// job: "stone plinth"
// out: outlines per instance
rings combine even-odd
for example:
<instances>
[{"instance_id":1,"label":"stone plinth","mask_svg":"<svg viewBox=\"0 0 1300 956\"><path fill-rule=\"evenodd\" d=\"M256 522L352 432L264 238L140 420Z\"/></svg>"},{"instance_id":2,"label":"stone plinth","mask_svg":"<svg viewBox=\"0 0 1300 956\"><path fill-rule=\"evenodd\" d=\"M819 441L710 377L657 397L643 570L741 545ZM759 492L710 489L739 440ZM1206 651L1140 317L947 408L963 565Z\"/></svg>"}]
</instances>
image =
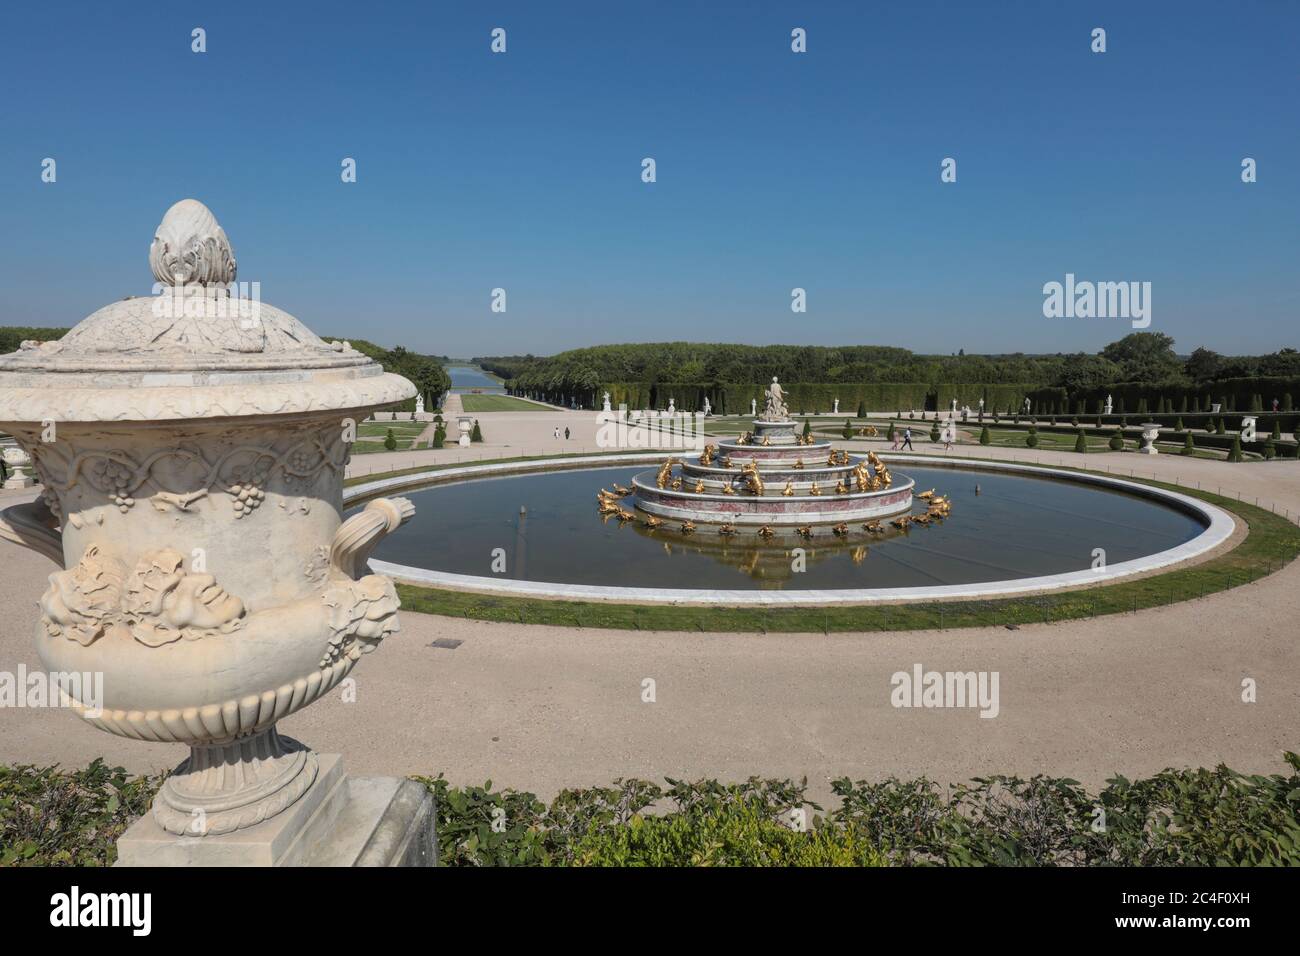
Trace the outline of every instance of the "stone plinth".
<instances>
[{"instance_id":1,"label":"stone plinth","mask_svg":"<svg viewBox=\"0 0 1300 956\"><path fill-rule=\"evenodd\" d=\"M797 439L796 429L799 424L793 420L779 421L767 421L758 418L752 422L754 439L756 443L761 443L764 437L768 437L773 444L794 444Z\"/></svg>"},{"instance_id":2,"label":"stone plinth","mask_svg":"<svg viewBox=\"0 0 1300 956\"><path fill-rule=\"evenodd\" d=\"M178 836L163 829L150 815L137 820L118 841L118 867L149 866L436 866L437 860L434 802L426 788L415 781L390 777L348 777L337 754L319 755L320 771L315 785L285 811L260 824L222 835Z\"/></svg>"}]
</instances>

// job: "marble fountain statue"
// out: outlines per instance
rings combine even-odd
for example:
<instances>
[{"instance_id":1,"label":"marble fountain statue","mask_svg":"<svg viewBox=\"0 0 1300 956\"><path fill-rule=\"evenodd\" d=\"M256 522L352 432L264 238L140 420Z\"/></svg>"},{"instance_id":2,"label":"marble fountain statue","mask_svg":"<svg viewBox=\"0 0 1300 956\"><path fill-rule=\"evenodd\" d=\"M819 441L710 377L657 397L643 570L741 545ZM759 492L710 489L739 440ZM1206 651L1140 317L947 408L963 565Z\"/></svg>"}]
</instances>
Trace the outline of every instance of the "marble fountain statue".
<instances>
[{"instance_id":1,"label":"marble fountain statue","mask_svg":"<svg viewBox=\"0 0 1300 956\"><path fill-rule=\"evenodd\" d=\"M762 414L752 421L752 430L733 440L707 445L699 456L681 461L670 459L658 470L634 477L635 507L659 520L786 527L877 519L911 511L914 481L904 476L895 477L873 451L861 458L833 448L832 443L803 438L798 432L798 423L790 417L783 390L775 376L767 389Z\"/></svg>"},{"instance_id":2,"label":"marble fountain statue","mask_svg":"<svg viewBox=\"0 0 1300 956\"><path fill-rule=\"evenodd\" d=\"M232 297L237 265L228 239L207 207L186 199L167 211L148 253L157 295L118 300L87 317L58 342L25 342L18 352L0 356L0 425L30 457L43 489L37 501L7 508L0 517L0 534L54 562L34 630L39 658L52 673L103 672L102 707L65 699L91 726L126 738L186 745L190 756L164 783L149 814L130 829L119 844L122 864L239 864L428 862L429 807L400 781L345 777L338 756L320 755L277 731L277 723L338 687L362 657L398 629L398 598L389 579L366 572L370 550L414 513L406 499L378 499L343 521L342 484L357 423L374 409L409 399L417 389L344 343L326 344L293 316L266 304ZM326 825L344 815L350 827Z\"/></svg>"}]
</instances>

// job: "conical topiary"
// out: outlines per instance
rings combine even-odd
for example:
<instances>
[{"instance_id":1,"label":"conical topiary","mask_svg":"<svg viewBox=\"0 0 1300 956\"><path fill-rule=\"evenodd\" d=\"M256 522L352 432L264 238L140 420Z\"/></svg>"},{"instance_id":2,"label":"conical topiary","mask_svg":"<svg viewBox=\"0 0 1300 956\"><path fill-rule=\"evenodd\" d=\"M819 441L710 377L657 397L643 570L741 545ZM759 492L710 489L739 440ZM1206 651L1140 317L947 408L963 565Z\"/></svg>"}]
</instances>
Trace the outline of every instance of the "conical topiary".
<instances>
[{"instance_id":1,"label":"conical topiary","mask_svg":"<svg viewBox=\"0 0 1300 956\"><path fill-rule=\"evenodd\" d=\"M1191 433L1189 431L1186 435L1183 447L1180 453L1186 456L1194 456L1195 452L1195 447L1193 438Z\"/></svg>"},{"instance_id":2,"label":"conical topiary","mask_svg":"<svg viewBox=\"0 0 1300 956\"><path fill-rule=\"evenodd\" d=\"M1026 436L1025 441L1026 446L1030 448L1035 448L1038 444L1038 436L1036 427L1030 427Z\"/></svg>"},{"instance_id":3,"label":"conical topiary","mask_svg":"<svg viewBox=\"0 0 1300 956\"><path fill-rule=\"evenodd\" d=\"M1241 462L1243 458L1240 437L1239 433L1234 436L1233 444L1227 459L1230 462Z\"/></svg>"},{"instance_id":4,"label":"conical topiary","mask_svg":"<svg viewBox=\"0 0 1300 956\"><path fill-rule=\"evenodd\" d=\"M1083 430L1079 428L1077 435L1074 451L1078 453L1086 453L1088 449L1086 439Z\"/></svg>"},{"instance_id":5,"label":"conical topiary","mask_svg":"<svg viewBox=\"0 0 1300 956\"><path fill-rule=\"evenodd\" d=\"M384 444L385 448L389 451L394 451L397 447L397 441L393 429L389 428L386 433Z\"/></svg>"},{"instance_id":6,"label":"conical topiary","mask_svg":"<svg viewBox=\"0 0 1300 956\"><path fill-rule=\"evenodd\" d=\"M991 439L988 426L986 424L982 429L980 434L979 443L986 446L991 443Z\"/></svg>"},{"instance_id":7,"label":"conical topiary","mask_svg":"<svg viewBox=\"0 0 1300 956\"><path fill-rule=\"evenodd\" d=\"M471 435L471 442L482 442L483 438L478 420L475 419Z\"/></svg>"}]
</instances>

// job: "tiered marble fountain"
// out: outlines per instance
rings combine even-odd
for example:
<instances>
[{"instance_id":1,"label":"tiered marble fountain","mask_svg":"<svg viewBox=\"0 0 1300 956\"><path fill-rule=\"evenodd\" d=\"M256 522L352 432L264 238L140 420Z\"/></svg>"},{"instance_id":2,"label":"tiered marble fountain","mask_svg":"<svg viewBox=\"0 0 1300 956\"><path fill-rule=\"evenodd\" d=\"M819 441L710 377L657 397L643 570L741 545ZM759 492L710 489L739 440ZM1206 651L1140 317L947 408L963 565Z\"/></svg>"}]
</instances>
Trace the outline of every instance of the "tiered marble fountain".
<instances>
[{"instance_id":1,"label":"tiered marble fountain","mask_svg":"<svg viewBox=\"0 0 1300 956\"><path fill-rule=\"evenodd\" d=\"M828 442L805 439L797 433L797 424L789 415L780 386L775 377L766 394L764 414L752 422L752 430L734 440L708 445L698 457L677 461L671 458L656 472L644 472L633 479L636 507L659 520L757 526L772 528L871 521L911 511L914 481L894 474L871 452L864 459L836 449Z\"/></svg>"}]
</instances>

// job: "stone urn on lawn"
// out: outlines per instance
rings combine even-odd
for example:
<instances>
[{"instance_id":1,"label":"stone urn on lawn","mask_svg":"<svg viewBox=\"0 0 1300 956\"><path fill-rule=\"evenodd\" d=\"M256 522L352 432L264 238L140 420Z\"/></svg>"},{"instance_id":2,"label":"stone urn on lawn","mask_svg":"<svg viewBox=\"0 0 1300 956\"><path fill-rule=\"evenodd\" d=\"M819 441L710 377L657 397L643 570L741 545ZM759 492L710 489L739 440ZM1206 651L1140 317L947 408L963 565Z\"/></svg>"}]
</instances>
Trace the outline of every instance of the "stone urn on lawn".
<instances>
[{"instance_id":1,"label":"stone urn on lawn","mask_svg":"<svg viewBox=\"0 0 1300 956\"><path fill-rule=\"evenodd\" d=\"M143 741L175 742L189 747L189 757L164 784L152 807L153 822L174 843L190 848L260 825L262 834L315 788L336 790L343 773L311 750L277 732L276 723L330 691L397 626L398 600L390 580L365 572L370 550L414 513L406 499L377 499L344 521L341 488L357 426L373 409L410 399L416 388L344 343L327 344L291 315L241 294L232 247L211 212L196 200L184 200L167 211L149 250L156 294L117 300L89 316L58 342L30 343L0 358L0 429L13 435L32 460L44 490L38 502L11 507L0 515L0 534L54 561L34 632L40 659L52 673L103 673L103 700L80 700L64 685L65 702L99 730ZM276 830L262 851L238 850L200 862L279 862L289 836ZM160 850L153 862L180 862Z\"/></svg>"}]
</instances>

